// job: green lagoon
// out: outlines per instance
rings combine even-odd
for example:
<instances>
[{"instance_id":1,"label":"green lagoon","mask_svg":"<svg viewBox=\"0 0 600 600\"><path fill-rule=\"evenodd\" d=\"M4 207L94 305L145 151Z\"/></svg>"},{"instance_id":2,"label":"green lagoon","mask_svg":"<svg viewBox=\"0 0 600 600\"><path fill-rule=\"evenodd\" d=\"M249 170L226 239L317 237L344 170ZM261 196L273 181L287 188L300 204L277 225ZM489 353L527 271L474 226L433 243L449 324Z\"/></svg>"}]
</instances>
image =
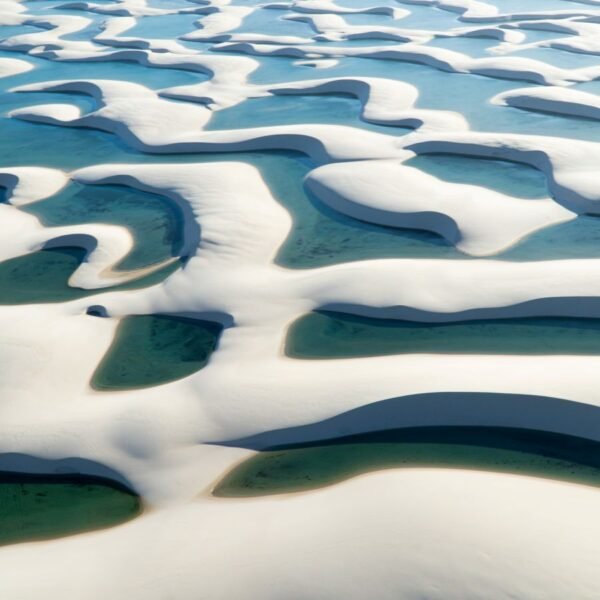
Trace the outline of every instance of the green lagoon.
<instances>
[{"instance_id":1,"label":"green lagoon","mask_svg":"<svg viewBox=\"0 0 600 600\"><path fill-rule=\"evenodd\" d=\"M322 441L264 450L232 469L214 488L213 495L221 497L246 497L299 492L333 484L372 471L396 468L448 468L490 471L540 477L600 487L600 443L569 436L524 429L481 427L423 427L374 432Z\"/></svg>"},{"instance_id":2,"label":"green lagoon","mask_svg":"<svg viewBox=\"0 0 600 600\"><path fill-rule=\"evenodd\" d=\"M122 320L119 326L113 343L92 378L91 386L98 390L111 391L122 389L142 388L169 382L188 376L201 369L208 363L210 356L217 346L222 326L214 322L163 315L141 315L127 317Z\"/></svg>"},{"instance_id":3,"label":"green lagoon","mask_svg":"<svg viewBox=\"0 0 600 600\"><path fill-rule=\"evenodd\" d=\"M56 195L44 200L23 206L22 210L37 216L46 227L97 223L118 225L127 228L133 236L135 244L132 250L117 266L116 270L130 270L139 269L162 262L172 257L178 256L183 240L183 215L175 202L164 197L125 186L111 185L84 185L77 183L71 183Z\"/></svg>"},{"instance_id":4,"label":"green lagoon","mask_svg":"<svg viewBox=\"0 0 600 600\"><path fill-rule=\"evenodd\" d=\"M54 538L114 526L125 522L139 515L142 510L142 503L139 497L124 487L110 481L89 476L59 475L34 475L4 472L0 472L0 545Z\"/></svg>"},{"instance_id":5,"label":"green lagoon","mask_svg":"<svg viewBox=\"0 0 600 600\"><path fill-rule=\"evenodd\" d=\"M328 358L343 358L412 353L547 355L600 355L600 319L545 317L463 321L447 323L427 323L402 320L378 319L334 312L320 311L302 316L292 324L287 334L285 351L288 356L307 359Z\"/></svg>"},{"instance_id":6,"label":"green lagoon","mask_svg":"<svg viewBox=\"0 0 600 600\"><path fill-rule=\"evenodd\" d=\"M86 289L71 287L68 283L69 279L85 258L86 252L83 248L73 247L59 247L42 250L0 262L0 305L64 302L104 292L140 288L159 283L181 266L181 261L177 260L162 268L136 280L121 285L97 289Z\"/></svg>"}]
</instances>

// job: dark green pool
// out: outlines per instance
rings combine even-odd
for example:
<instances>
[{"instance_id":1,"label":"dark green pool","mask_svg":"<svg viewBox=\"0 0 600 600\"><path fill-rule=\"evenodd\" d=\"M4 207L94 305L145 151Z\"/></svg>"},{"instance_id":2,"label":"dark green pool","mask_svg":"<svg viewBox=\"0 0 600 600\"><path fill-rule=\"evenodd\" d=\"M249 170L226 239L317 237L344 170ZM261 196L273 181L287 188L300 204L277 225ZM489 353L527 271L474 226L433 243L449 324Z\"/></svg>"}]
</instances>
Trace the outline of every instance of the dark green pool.
<instances>
[{"instance_id":1,"label":"dark green pool","mask_svg":"<svg viewBox=\"0 0 600 600\"><path fill-rule=\"evenodd\" d=\"M449 323L427 323L399 320L377 319L334 312L320 311L307 314L294 322L288 332L286 340L286 355L297 358L342 358L409 353L513 354L534 355L563 354L570 355L600 355L600 319L570 318L551 317L465 321Z\"/></svg>"},{"instance_id":2,"label":"dark green pool","mask_svg":"<svg viewBox=\"0 0 600 600\"><path fill-rule=\"evenodd\" d=\"M181 266L181 261L176 261L161 269L141 278L122 285L99 289L83 289L69 286L68 280L84 259L86 253L84 249L75 247L63 247L39 251L0 262L0 305L61 302L73 300L87 296L109 291L142 288L159 282Z\"/></svg>"},{"instance_id":3,"label":"dark green pool","mask_svg":"<svg viewBox=\"0 0 600 600\"><path fill-rule=\"evenodd\" d=\"M126 317L122 320L119 326L113 343L92 378L92 386L99 390L114 390L146 387L176 380L194 373L206 365L212 352L216 349L222 326L216 323L208 321L161 315L142 315Z\"/></svg>"},{"instance_id":4,"label":"dark green pool","mask_svg":"<svg viewBox=\"0 0 600 600\"><path fill-rule=\"evenodd\" d=\"M94 223L107 223L126 227L131 233L134 239L134 246L130 253L117 265L116 270L134 270L156 264L178 255L183 244L183 215L180 208L172 201L159 195L123 186L111 185L84 185L72 182L57 194L47 199L24 206L21 209L32 214L40 219L45 226L61 226Z\"/></svg>"},{"instance_id":5,"label":"dark green pool","mask_svg":"<svg viewBox=\"0 0 600 600\"><path fill-rule=\"evenodd\" d=\"M305 491L339 482L361 474L382 469L420 467L473 469L534 476L596 486L600 486L600 443L574 437L532 430L482 427L423 427L370 433L301 445L277 448L260 452L233 469L215 486L214 495L224 497L244 497Z\"/></svg>"},{"instance_id":6,"label":"dark green pool","mask_svg":"<svg viewBox=\"0 0 600 600\"><path fill-rule=\"evenodd\" d=\"M139 497L123 487L104 479L84 476L49 475L34 475L0 472L0 545L29 541L49 539L112 526L128 521L141 513L142 507Z\"/></svg>"}]
</instances>

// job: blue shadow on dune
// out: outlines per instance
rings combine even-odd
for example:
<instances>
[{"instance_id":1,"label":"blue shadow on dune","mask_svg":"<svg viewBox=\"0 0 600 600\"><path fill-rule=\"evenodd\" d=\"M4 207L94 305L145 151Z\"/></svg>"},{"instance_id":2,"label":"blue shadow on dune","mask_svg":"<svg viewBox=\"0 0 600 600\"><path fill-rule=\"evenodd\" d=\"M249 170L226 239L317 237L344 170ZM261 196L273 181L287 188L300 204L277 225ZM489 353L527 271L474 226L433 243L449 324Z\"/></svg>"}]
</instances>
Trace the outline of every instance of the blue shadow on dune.
<instances>
[{"instance_id":1,"label":"blue shadow on dune","mask_svg":"<svg viewBox=\"0 0 600 600\"><path fill-rule=\"evenodd\" d=\"M548 397L508 394L452 392L416 395L389 399L364 406L316 423L265 432L245 438L223 442L224 445L258 450L257 454L235 466L214 486L213 495L223 497L247 497L305 491L329 485L372 471L396 468L446 468L488 471L538 477L600 487L600 432L597 407Z\"/></svg>"}]
</instances>

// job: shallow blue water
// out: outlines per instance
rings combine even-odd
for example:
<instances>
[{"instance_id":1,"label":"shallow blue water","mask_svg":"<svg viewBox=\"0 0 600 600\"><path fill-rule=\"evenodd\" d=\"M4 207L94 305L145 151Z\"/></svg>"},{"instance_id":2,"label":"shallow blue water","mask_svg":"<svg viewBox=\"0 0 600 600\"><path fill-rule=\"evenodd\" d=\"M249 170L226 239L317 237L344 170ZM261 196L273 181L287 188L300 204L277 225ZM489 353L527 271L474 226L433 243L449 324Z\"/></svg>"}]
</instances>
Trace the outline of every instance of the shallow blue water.
<instances>
[{"instance_id":1,"label":"shallow blue water","mask_svg":"<svg viewBox=\"0 0 600 600\"><path fill-rule=\"evenodd\" d=\"M409 10L411 14L396 22L398 26L417 29L434 30L443 30L460 25L458 18L458 14L435 7L431 7L408 4L404 4L400 2L399 7Z\"/></svg>"},{"instance_id":2,"label":"shallow blue water","mask_svg":"<svg viewBox=\"0 0 600 600\"><path fill-rule=\"evenodd\" d=\"M39 164L68 169L105 162L203 162L215 160L245 160L259 167L278 198L294 215L296 226L278 254L279 263L300 269L349 260L382 257L412 257L467 258L439 237L426 232L386 228L359 222L328 210L302 188L302 179L313 166L310 161L282 152L222 154L150 155L134 152L113 135L90 130L70 129L22 122L3 116L0 122L6 135L0 141L0 165ZM411 83L419 89L418 108L460 111L475 130L507 131L600 140L600 126L585 120L527 112L490 104L488 99L501 92L524 86L521 82L450 73L412 63L361 58L341 58L338 66L320 70L291 66L295 59L287 57L255 57L261 67L250 77L255 84L352 75L390 78ZM0 103L3 115L15 108L43 103L70 102L87 112L96 108L93 100L83 95L39 93L13 94L7 91L13 86L51 79L72 79L102 78L136 82L154 89L205 81L206 75L182 70L150 68L127 62L57 62L26 56L35 67L34 71L0 81ZM405 135L406 129L377 126L360 121L361 102L350 96L335 95L282 96L258 98L216 113L209 125L210 130L305 123L339 123L395 135ZM451 181L484 185L503 192L532 199L547 194L543 175L522 165L456 157L437 158L425 155L408 163ZM515 260L539 260L546 257L597 256L598 219L592 217L582 217L572 222L550 228L531 236L497 258ZM429 7L404 5L412 11L410 16L396 21L378 14L343 16L350 24L382 24L401 27L414 26L422 19L430 29L456 26L458 14ZM307 23L283 19L286 11L259 9L245 19L237 31L311 37L314 33ZM191 31L200 14L141 17L135 27L123 34L139 37L172 37ZM498 41L484 38L439 38L429 43L477 57ZM51 11L56 2L40 2L36 9ZM341 46L375 45L366 40L345 42ZM86 34L106 17L92 14L93 22ZM597 82L577 86L594 92ZM210 45L189 43L189 47L201 50ZM1 52L0 56L23 56L12 52ZM86 31L71 35L85 39ZM567 54L552 49L550 56ZM56 149L50 156L46 150L47 145ZM541 37L548 32L526 32ZM176 0L177 7L190 4ZM324 48L333 46L321 41Z\"/></svg>"},{"instance_id":3,"label":"shallow blue water","mask_svg":"<svg viewBox=\"0 0 600 600\"><path fill-rule=\"evenodd\" d=\"M27 13L37 16L41 14L77 14L80 16L84 16L83 11L74 11L70 9L60 9L60 12L53 12L59 5L66 3L56 0L36 0L24 3L27 8Z\"/></svg>"},{"instance_id":4,"label":"shallow blue water","mask_svg":"<svg viewBox=\"0 0 600 600\"><path fill-rule=\"evenodd\" d=\"M121 390L159 385L187 376L196 376L198 385L187 386L178 402L172 388L164 388L165 393L140 391L133 400L128 393L96 395L97 411L104 416L115 415L115 424L104 418L99 420L98 440L88 448L103 447L113 457L126 456L134 481L143 483L148 470L143 463L148 458L155 466L165 465L178 454L170 451L180 443L187 444L186 457L192 449L189 444L207 439L202 417L202 402L211 402L226 412L216 425L222 425L223 440L235 430L227 425L233 422L226 413L228 402L220 403L219 391L211 382L209 356L226 367L227 354L219 351L218 342L222 327L215 324L183 321L178 317L151 314L155 310L168 310L174 307L168 300L176 300L177 306L191 311L209 307L221 310L220 301L232 311L232 328L263 319L271 327L270 315L258 306L247 305L248 314L237 314L236 303L218 295L218 290L229 290L234 296L245 293L245 285L258 287L269 279L268 272L262 280L263 268L244 264L244 257L238 257L243 272L238 280L224 270L216 289L206 289L215 279L201 276L204 264L214 273L212 259L220 250L227 252L228 235L244 234L248 223L227 221L228 216L220 206L217 215L223 225L215 236L201 219L207 208L202 207L198 234L202 234L206 245L199 248L198 279L188 283L195 286L194 292L187 295L185 286L168 287L146 302L146 296L137 293L133 302L120 304L112 292L161 284L164 279L181 267L184 278L189 249L184 238L189 229L183 219L192 219L188 213L182 214L171 200L155 195L137 191L124 186L90 186L71 184L55 196L20 208L39 218L45 226L72 225L74 230L83 223L113 223L129 228L134 237L135 249L117 266L122 269L132 269L158 264L171 257L179 257L161 272L127 285L101 290L111 295L106 305L110 317L111 306L149 314L125 315L111 347L100 365L90 365L89 374L95 373L88 382L98 390ZM210 151L160 155L133 150L117 136L98 131L29 123L9 118L6 114L11 110L36 104L68 102L87 112L97 108L95 101L85 95L40 93L18 94L10 91L14 86L57 79L106 79L133 82L157 90L207 81L207 75L179 69L152 68L104 57L97 61L63 62L3 51L0 57L16 56L27 60L35 67L32 72L0 80L0 166L41 165L55 167L68 172L83 166L111 163L142 163L157 171L166 164L244 161L258 169L276 201L286 209L292 218L292 227L273 260L281 269L308 269L352 261L393 258L460 260L479 260L464 255L442 238L430 232L373 225L340 214L324 205L305 188L305 178L316 166L311 158L275 147L271 150L248 152L215 153ZM373 434L359 438L338 440L328 448L306 448L307 453L281 453L270 465L259 455L250 467L242 465L246 479L251 476L249 489L290 491L286 487L291 481L295 490L305 490L319 484L333 483L349 476L391 466L407 466L473 468L541 477L555 477L573 484L598 484L597 448L593 444L541 432L495 431L485 428L468 432L463 431ZM369 319L321 313L310 314L294 322L288 332L287 349L291 356L307 359L344 358L414 352L441 353L513 354L513 363L519 365L519 355L600 355L600 324L594 319L538 318L429 324ZM339 56L339 64L329 69L311 69L294 64L300 56L255 58L260 67L251 77L251 82L265 84L344 76L378 77L408 82L419 90L418 108L449 111L463 114L472 130L479 131L561 136L560 149L567 157L574 139L600 141L600 124L585 120L524 111L492 104L491 99L499 93L535 84L522 81L446 72L438 69L405 61ZM389 135L382 148L394 143L399 149L408 130L368 124L361 120L361 100L342 94L322 95L257 97L216 113L207 128L215 130L295 124L297 131L312 123L343 125L347 127L333 129L338 144L354 148L360 143L356 138L361 129ZM63 247L32 252L0 263L0 304L22 304L64 302L96 295L98 291L70 288L67 282L87 255L82 248ZM525 165L461 156L424 155L410 160L408 164L445 181L469 184L524 198L526 203L538 202L549 193L543 173ZM356 8L381 4L409 9L410 14L399 21L383 15L363 14L341 16L349 25L375 30L382 27L421 28L443 34L429 43L429 47L444 48L472 57L493 56L490 52L499 41L488 38L444 38L443 33L451 28L466 28L472 25L461 19L459 12L409 4L394 0L337 0L341 5ZM527 237L492 259L518 261L600 257L600 218L582 215L568 223L547 228ZM289 5L283 10L259 9L245 19L237 29L237 33L301 36L314 45L315 52L329 56L346 48L364 52L366 48L388 46L400 49L404 46L377 39L348 40L340 42L327 42L305 22L285 19L294 7ZM121 37L175 38L194 30L202 14L173 15L139 17L137 24ZM55 8L66 0L44 0L26 3L32 14L43 15L69 14L90 16L92 23L84 29L65 36L68 41L86 40L98 33L103 22L110 17L80 11ZM582 57L556 50L522 50L511 56L528 56L569 69L598 64L597 57ZM226 393L230 406L237 396L250 406L260 397L268 380L258 380L242 389L241 380L236 383L236 374L240 367L249 371L244 365L231 364L228 385L240 384L240 389L232 388ZM532 10L554 8L577 10L579 4L560 0L485 0L496 3L501 10ZM304 306L307 312L319 302L308 290L323 286L320 291L331 285L326 271L319 274L324 284L311 274L295 272L294 276L278 273L299 282L311 282L303 288L307 296L293 299L291 307ZM86 305L81 300L74 306L56 306L47 311L48 318L59 311L65 319L69 313L86 320L107 316L100 305L90 310L89 304L103 301L94 299ZM527 379L536 373L518 373L512 378L500 383L512 391L527 394L542 387L543 372L533 386ZM396 408L407 399L395 398L382 412L378 402L371 403L374 408L359 407L361 427L374 415L376 424L392 405ZM145 434L143 412L147 401L151 415L164 415L165 431L148 429L148 436L135 437L139 428ZM26 524L31 521L31 515L22 504L24 494L13 494L9 494L16 517L8 520L20 530L22 517ZM415 279L407 282L387 281L386 285L424 286L419 297L427 299L429 275L419 270L419 263L415 260ZM80 419L85 419L85 412L78 409L67 421L59 423L61 431L77 441ZM538 293L534 281L515 281L514 268L505 281L494 284L526 288L518 291L517 296ZM202 6L187 0L148 0L149 6L172 10ZM199 422L179 427L172 411L189 406ZM302 595L302 590L277 590L280 573L275 573L272 597L289 600ZM228 87L230 73L222 73L218 92L237 97L238 87ZM503 593L490 592L489 597L509 597L520 586L509 575ZM207 54L216 49L206 42L182 42L189 48ZM526 30L528 41L557 37L555 33ZM28 448L28 428L15 421L14 428L22 434L21 447ZM339 415L333 419L334 426L345 427L358 413L353 411L353 416ZM284 302L304 286L294 284L284 291L278 300ZM578 89L600 93L600 81L577 85ZM233 0L233 5L256 7L267 0ZM167 582L164 589L182 599L177 582ZM32 30L28 26L6 28L0 36ZM582 400L593 384L587 381L574 397ZM425 599L432 590L415 588L413 596ZM568 282L571 274L567 271L559 291L570 292ZM444 286L444 280L450 276L442 267L436 285ZM398 365L397 377L399 382L410 359ZM253 209L253 196L242 191L241 198ZM374 588L373 597L390 592L391 587ZM448 289L441 292L450 294L460 282L448 280ZM472 287L485 286L485 276L479 281L466 282ZM458 396L450 395L443 400L453 407ZM260 288L255 291L267 298L273 290ZM426 584L435 584L435 573L427 573ZM360 382L360 388L368 392L369 384L368 377ZM235 342L235 336L225 335L224 346ZM174 474L187 477L193 470L181 469ZM365 361L357 360L348 365L348 374L355 363L358 369ZM61 433L50 429L47 433L49 441ZM176 562L171 574L185 574ZM232 166L226 174L234 179L238 172ZM453 311L451 299L440 310ZM472 580L463 583L465 590L473 590ZM490 292L483 289L482 296L475 293L473 303ZM592 414L593 407L572 409ZM202 397L202 390L214 393L214 398ZM38 504L30 493L25 504ZM296 429L297 424L291 414L289 426ZM251 356L252 360L260 367L260 356ZM401 186L396 192L399 197L407 193ZM350 185L353 174L351 162L348 167ZM263 341L254 339L257 353ZM197 302L194 298L206 292L207 296ZM0 201L8 201L3 192L0 188ZM127 406L130 400L135 404L133 413ZM189 593L204 597L201 589ZM537 580L538 573L529 574L531 581ZM117 565L125 573L130 565ZM126 576L125 589L133 589ZM62 510L63 516L72 517L71 512ZM463 584L459 571L454 578ZM553 407L551 398L542 401ZM11 338L8 346L20 342ZM277 372L267 375L275 381ZM63 500L60 506L69 508L69 504ZM108 54L112 50L102 47L102 52ZM415 548L425 555L428 549ZM378 399L365 397L364 403ZM223 493L223 487L219 486L216 493ZM194 374L201 368L206 368L205 372ZM307 403L315 401L307 394ZM6 211L19 209L3 206ZM228 262L226 268L238 267ZM169 448L168 457L161 451ZM281 339L285 337L285 331L281 329ZM316 423L316 431L324 424ZM45 528L49 521L41 519ZM465 70L471 61L465 60ZM533 278L538 274L533 266ZM258 279L250 279L256 272ZM365 290L368 304L369 290ZM478 515L472 520L477 525ZM237 56L235 49L228 51ZM480 389L477 394L490 390Z\"/></svg>"},{"instance_id":5,"label":"shallow blue water","mask_svg":"<svg viewBox=\"0 0 600 600\"><path fill-rule=\"evenodd\" d=\"M11 37L19 35L33 33L37 33L41 31L41 29L37 27L29 25L15 25L11 26L7 25L2 25L0 28L0 40L4 40Z\"/></svg>"},{"instance_id":6,"label":"shallow blue water","mask_svg":"<svg viewBox=\"0 0 600 600\"><path fill-rule=\"evenodd\" d=\"M548 31L536 28L541 26L541 24L536 25L536 21L525 21L520 24L517 30L526 35L526 39L524 43L530 43L554 39L563 35L566 35L553 31Z\"/></svg>"},{"instance_id":7,"label":"shallow blue water","mask_svg":"<svg viewBox=\"0 0 600 600\"><path fill-rule=\"evenodd\" d=\"M488 49L498 45L500 41L496 39L489 38L445 37L439 37L427 42L426 46L430 46L444 48L452 51L462 53L474 58L479 58L489 56Z\"/></svg>"},{"instance_id":8,"label":"shallow blue water","mask_svg":"<svg viewBox=\"0 0 600 600\"><path fill-rule=\"evenodd\" d=\"M523 198L540 198L548 196L546 177L541 171L527 165L497 160L481 159L458 155L430 154L418 156L409 160L404 164L416 167L439 178L450 182L482 186L499 192Z\"/></svg>"},{"instance_id":9,"label":"shallow blue water","mask_svg":"<svg viewBox=\"0 0 600 600\"><path fill-rule=\"evenodd\" d=\"M512 53L508 56L520 56L541 61L556 67L567 69L573 69L591 67L600 65L600 56L569 52L553 48L548 48L543 47L524 50Z\"/></svg>"},{"instance_id":10,"label":"shallow blue water","mask_svg":"<svg viewBox=\"0 0 600 600\"><path fill-rule=\"evenodd\" d=\"M31 83L68 79L78 80L89 79L110 79L137 83L153 89L159 89L173 85L186 85L205 80L207 76L202 73L175 69L154 68L142 66L135 62L117 61L67 61L57 62L28 56L25 58L20 54L12 52L0 52L0 57L17 58L26 60L36 66L32 71L0 80L0 92L4 92L10 88Z\"/></svg>"},{"instance_id":11,"label":"shallow blue water","mask_svg":"<svg viewBox=\"0 0 600 600\"><path fill-rule=\"evenodd\" d=\"M533 85L523 81L512 81L459 73L450 73L408 62L362 58L343 58L339 65L329 69L311 70L302 67L290 68L290 59L282 57L258 57L261 67L250 77L253 82L262 84L275 82L284 78L289 81L347 76L380 77L407 82L416 86L419 91L417 107L426 109L449 110L461 113L466 117L472 129L480 131L515 132L533 135L548 135L594 141L600 141L600 125L584 119L529 112L513 108L493 105L488 101L494 96L505 91ZM443 88L444 94L438 93Z\"/></svg>"},{"instance_id":12,"label":"shallow blue water","mask_svg":"<svg viewBox=\"0 0 600 600\"><path fill-rule=\"evenodd\" d=\"M545 0L541 4L539 0L486 0L487 3L497 6L502 13L514 12L518 13L529 12L539 12L563 10L566 11L575 11L577 8L585 10L592 10L594 7L588 4L562 0Z\"/></svg>"},{"instance_id":13,"label":"shallow blue water","mask_svg":"<svg viewBox=\"0 0 600 600\"><path fill-rule=\"evenodd\" d=\"M166 9L190 9L197 8L199 4L185 0L147 0L147 5L153 8Z\"/></svg>"},{"instance_id":14,"label":"shallow blue water","mask_svg":"<svg viewBox=\"0 0 600 600\"><path fill-rule=\"evenodd\" d=\"M396 0L336 0L335 4L338 6L343 7L354 9L362 9L371 7L376 6L388 6L396 8L402 8Z\"/></svg>"},{"instance_id":15,"label":"shallow blue water","mask_svg":"<svg viewBox=\"0 0 600 600\"><path fill-rule=\"evenodd\" d=\"M206 128L211 130L308 123L350 125L391 135L402 135L406 133L406 129L378 125L366 122L360 119L361 106L355 97L338 94L326 94L324 95L280 95L254 99L243 104L224 110L216 112Z\"/></svg>"},{"instance_id":16,"label":"shallow blue water","mask_svg":"<svg viewBox=\"0 0 600 600\"><path fill-rule=\"evenodd\" d=\"M229 33L256 33L268 35L309 37L315 34L309 24L301 21L286 19L283 17L291 13L281 10L259 8L243 19L242 23Z\"/></svg>"},{"instance_id":17,"label":"shallow blue water","mask_svg":"<svg viewBox=\"0 0 600 600\"><path fill-rule=\"evenodd\" d=\"M82 30L61 36L61 39L67 40L78 41L88 41L102 32L101 24L105 17L98 18L88 26Z\"/></svg>"},{"instance_id":18,"label":"shallow blue water","mask_svg":"<svg viewBox=\"0 0 600 600\"><path fill-rule=\"evenodd\" d=\"M600 80L596 80L592 81L584 82L573 85L573 88L582 91L593 94L600 95Z\"/></svg>"},{"instance_id":19,"label":"shallow blue water","mask_svg":"<svg viewBox=\"0 0 600 600\"><path fill-rule=\"evenodd\" d=\"M180 43L194 49L194 45L188 44L178 38L182 35L196 31L195 23L200 19L201 15L193 14L174 14L172 15L148 16L137 19L136 25L122 34L125 37L129 36L146 38L175 39Z\"/></svg>"},{"instance_id":20,"label":"shallow blue water","mask_svg":"<svg viewBox=\"0 0 600 600\"><path fill-rule=\"evenodd\" d=\"M134 248L116 267L121 270L130 270L142 268L164 261L172 256L178 256L183 243L183 216L175 204L161 196L122 186L106 185L86 185L72 183L52 197L26 206L24 210L37 216L45 226L75 225L85 223L108 223L127 227L134 238Z\"/></svg>"}]
</instances>

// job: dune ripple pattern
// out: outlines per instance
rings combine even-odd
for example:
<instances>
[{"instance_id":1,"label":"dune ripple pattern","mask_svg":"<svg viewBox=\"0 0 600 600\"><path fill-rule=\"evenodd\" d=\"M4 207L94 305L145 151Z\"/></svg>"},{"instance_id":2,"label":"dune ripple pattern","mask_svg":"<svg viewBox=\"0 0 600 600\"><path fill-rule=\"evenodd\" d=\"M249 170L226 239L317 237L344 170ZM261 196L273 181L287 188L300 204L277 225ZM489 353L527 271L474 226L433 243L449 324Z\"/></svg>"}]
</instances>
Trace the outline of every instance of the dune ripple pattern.
<instances>
[{"instance_id":1,"label":"dune ripple pattern","mask_svg":"<svg viewBox=\"0 0 600 600\"><path fill-rule=\"evenodd\" d=\"M596 456L600 435L599 351L596 346L600 305L600 0L0 0L0 490L29 527L31 505L41 534L0 532L0 599L9 600L596 600L600 597L600 473ZM56 527L51 520L77 514L77 527ZM69 498L88 498L91 508L68 506ZM69 494L51 486L68 478ZM29 478L44 485L18 486Z\"/></svg>"}]
</instances>

